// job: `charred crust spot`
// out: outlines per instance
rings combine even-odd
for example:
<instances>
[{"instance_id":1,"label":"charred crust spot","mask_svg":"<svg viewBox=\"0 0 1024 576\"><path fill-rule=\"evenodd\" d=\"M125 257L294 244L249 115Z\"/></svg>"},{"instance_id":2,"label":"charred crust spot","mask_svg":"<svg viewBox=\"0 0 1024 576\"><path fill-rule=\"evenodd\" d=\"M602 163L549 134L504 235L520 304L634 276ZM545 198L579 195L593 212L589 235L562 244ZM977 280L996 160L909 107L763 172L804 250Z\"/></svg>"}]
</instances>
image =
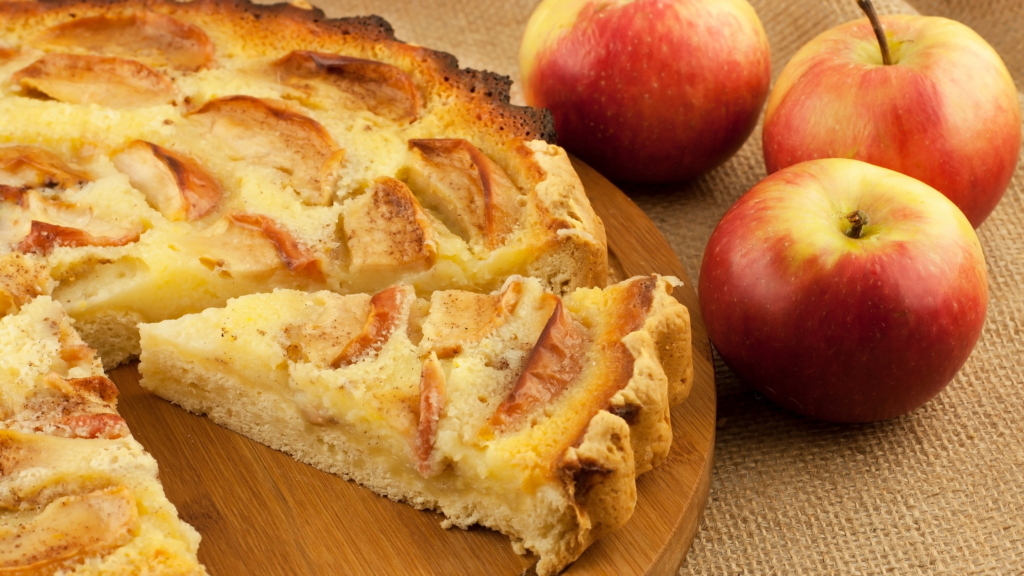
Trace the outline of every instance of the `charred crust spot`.
<instances>
[{"instance_id":1,"label":"charred crust spot","mask_svg":"<svg viewBox=\"0 0 1024 576\"><path fill-rule=\"evenodd\" d=\"M638 418L641 408L640 406L633 404L628 404L621 406L612 406L608 408L608 412L624 420L627 425L633 426L638 422Z\"/></svg>"},{"instance_id":2,"label":"charred crust spot","mask_svg":"<svg viewBox=\"0 0 1024 576\"><path fill-rule=\"evenodd\" d=\"M577 494L588 491L590 487L601 482L604 477L613 472L613 470L608 469L595 462L587 461L581 461L579 467L574 474L574 479L577 489Z\"/></svg>"},{"instance_id":3,"label":"charred crust spot","mask_svg":"<svg viewBox=\"0 0 1024 576\"><path fill-rule=\"evenodd\" d=\"M586 458L582 458L568 462L563 460L560 466L559 473L564 484L572 488L572 493L577 503L585 501L588 493L592 488L601 484L608 475L612 474L614 470L608 469L597 462Z\"/></svg>"},{"instance_id":4,"label":"charred crust spot","mask_svg":"<svg viewBox=\"0 0 1024 576\"><path fill-rule=\"evenodd\" d=\"M457 60L447 54L451 59L443 62L451 68L450 73L462 81L457 83L478 100L490 101L498 117L497 128L508 133L509 137L516 136L543 140L552 144L556 143L557 137L551 112L545 109L511 105L510 100L511 79L507 76L500 75L492 72L458 68ZM442 65L442 61L437 60L438 66Z\"/></svg>"}]
</instances>

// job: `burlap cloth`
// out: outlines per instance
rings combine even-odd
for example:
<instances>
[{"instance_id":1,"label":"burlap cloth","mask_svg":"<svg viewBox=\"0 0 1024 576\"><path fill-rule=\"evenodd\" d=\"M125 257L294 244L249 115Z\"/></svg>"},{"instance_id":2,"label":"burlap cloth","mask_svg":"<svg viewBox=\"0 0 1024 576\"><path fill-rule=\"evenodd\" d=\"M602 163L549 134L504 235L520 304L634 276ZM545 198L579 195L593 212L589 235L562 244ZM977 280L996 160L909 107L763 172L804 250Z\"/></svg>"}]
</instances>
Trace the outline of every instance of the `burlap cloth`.
<instances>
[{"instance_id":1,"label":"burlap cloth","mask_svg":"<svg viewBox=\"0 0 1024 576\"><path fill-rule=\"evenodd\" d=\"M719 360L717 366L719 418L713 479L704 521L680 573L726 575L1024 574L1024 339L1024 161L1006 195L979 232L989 265L991 298L984 335L963 370L944 392L913 414L893 421L865 426L839 426L815 422L783 412L741 384ZM333 16L377 13L391 21L400 39L451 52L466 66L496 71L518 80L517 51L522 32L536 1L412 0L320 0L315 2ZM741 151L724 166L692 183L656 189L625 188L666 236L695 282L706 242L720 217L738 197L765 176L758 128ZM1019 88L1024 88L1024 0L875 0L880 13L913 12L950 17L967 24L987 39L1004 58ZM775 77L797 49L821 31L861 15L854 0L751 0L770 37ZM521 103L521 91L515 88L512 97Z\"/></svg>"}]
</instances>

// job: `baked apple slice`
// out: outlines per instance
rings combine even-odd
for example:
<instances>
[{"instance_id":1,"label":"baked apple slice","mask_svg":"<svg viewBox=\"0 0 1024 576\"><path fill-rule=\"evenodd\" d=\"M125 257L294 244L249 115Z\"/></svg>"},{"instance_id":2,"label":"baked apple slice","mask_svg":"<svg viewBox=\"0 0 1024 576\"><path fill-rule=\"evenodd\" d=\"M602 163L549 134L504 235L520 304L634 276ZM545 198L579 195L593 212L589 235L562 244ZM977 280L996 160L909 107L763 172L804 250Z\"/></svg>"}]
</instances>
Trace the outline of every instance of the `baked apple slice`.
<instances>
[{"instance_id":1,"label":"baked apple slice","mask_svg":"<svg viewBox=\"0 0 1024 576\"><path fill-rule=\"evenodd\" d=\"M339 100L348 102L351 107L362 107L375 114L399 122L407 123L417 120L421 110L421 96L410 76L399 68L380 62L332 54L304 51L294 51L273 63L273 70L280 82L297 90L309 101L323 105L331 105Z\"/></svg>"},{"instance_id":2,"label":"baked apple slice","mask_svg":"<svg viewBox=\"0 0 1024 576\"><path fill-rule=\"evenodd\" d=\"M47 350L48 356L44 359L37 359L12 382L11 394L0 402L0 429L68 438L115 439L130 436L127 424L116 412L117 387L99 371L99 363L94 350L83 342L57 304L47 298L31 305L34 313L45 319L46 327L32 338L47 343L39 350ZM16 383L20 377L22 384L26 378L33 378L34 385L25 389Z\"/></svg>"},{"instance_id":3,"label":"baked apple slice","mask_svg":"<svg viewBox=\"0 0 1024 576\"><path fill-rule=\"evenodd\" d=\"M308 276L316 280L323 280L323 275L320 262L312 251L303 243L294 237L291 232L266 215L236 212L228 215L229 220L238 226L257 231L267 240L273 244L281 261L286 268L294 272Z\"/></svg>"},{"instance_id":4,"label":"baked apple slice","mask_svg":"<svg viewBox=\"0 0 1024 576\"><path fill-rule=\"evenodd\" d=\"M325 292L317 295L320 310L311 321L284 326L283 331L289 357L294 361L310 362L320 367L340 368L348 366L369 357L371 353L379 351L387 342L395 331L407 326L416 296L412 287L399 285L386 289L371 296L367 294L339 295Z\"/></svg>"},{"instance_id":5,"label":"baked apple slice","mask_svg":"<svg viewBox=\"0 0 1024 576\"><path fill-rule=\"evenodd\" d=\"M586 328L568 314L561 299L551 294L545 294L544 298L553 309L547 322L512 390L489 420L489 426L498 431L509 431L524 421L525 417L541 407L549 404L561 396L580 374L585 366L587 348L590 342Z\"/></svg>"},{"instance_id":6,"label":"baked apple slice","mask_svg":"<svg viewBox=\"0 0 1024 576\"><path fill-rule=\"evenodd\" d=\"M465 139L415 139L409 141L408 184L426 208L434 210L451 230L473 244L482 244L490 250L502 245L518 224L521 212L518 202L520 194L503 169Z\"/></svg>"},{"instance_id":7,"label":"baked apple slice","mask_svg":"<svg viewBox=\"0 0 1024 576\"><path fill-rule=\"evenodd\" d=\"M205 67L214 56L214 45L202 29L167 15L150 12L128 14L95 16L77 19L51 27L31 42L32 46L46 51L57 50L80 50L109 56L130 57L154 66L169 67L182 71L193 72Z\"/></svg>"},{"instance_id":8,"label":"baked apple slice","mask_svg":"<svg viewBox=\"0 0 1024 576\"><path fill-rule=\"evenodd\" d=\"M259 226L240 225L228 217L218 218L211 226L202 231L179 238L174 245L175 249L195 256L202 265L212 272L225 279L246 279L265 280L282 270L287 270L274 243L267 238Z\"/></svg>"},{"instance_id":9,"label":"baked apple slice","mask_svg":"<svg viewBox=\"0 0 1024 576\"><path fill-rule=\"evenodd\" d=\"M11 195L5 195L3 226L0 226L0 240L9 245L14 245L19 252L47 255L55 248L92 246L103 247L122 246L137 241L141 234L141 229L127 229L120 225L95 218L92 209L47 198L35 190L20 191L15 202L11 202Z\"/></svg>"},{"instance_id":10,"label":"baked apple slice","mask_svg":"<svg viewBox=\"0 0 1024 576\"><path fill-rule=\"evenodd\" d=\"M131 541L139 523L136 499L131 491L124 485L82 494L67 496L52 501L36 516L21 524L0 526L0 574L52 574L80 563L91 557L102 555Z\"/></svg>"},{"instance_id":11,"label":"baked apple slice","mask_svg":"<svg viewBox=\"0 0 1024 576\"><path fill-rule=\"evenodd\" d=\"M80 186L91 180L90 176L82 169L71 166L55 153L36 146L26 145L0 146L0 185L16 189L39 188L56 188L65 189Z\"/></svg>"},{"instance_id":12,"label":"baked apple slice","mask_svg":"<svg viewBox=\"0 0 1024 576\"><path fill-rule=\"evenodd\" d=\"M349 268L351 272L363 274L412 272L426 270L433 266L437 257L437 245L434 230L419 204L409 189L404 183L389 177L381 177L374 181L364 193L348 202L344 210L344 236L349 254Z\"/></svg>"},{"instance_id":13,"label":"baked apple slice","mask_svg":"<svg viewBox=\"0 0 1024 576\"><path fill-rule=\"evenodd\" d=\"M28 66L16 72L12 77L12 81L27 89L37 92L56 100L74 104L95 104L118 109L140 108L173 103L176 97L175 85L167 76L135 60L115 57L69 54L48 54Z\"/></svg>"},{"instance_id":14,"label":"baked apple slice","mask_svg":"<svg viewBox=\"0 0 1024 576\"><path fill-rule=\"evenodd\" d=\"M374 295L369 301L369 313L361 331L347 343L338 355L331 362L331 367L336 368L348 366L364 358L369 354L380 350L399 326L408 318L409 305L415 297L414 290L409 286L393 286Z\"/></svg>"},{"instance_id":15,"label":"baked apple slice","mask_svg":"<svg viewBox=\"0 0 1024 576\"><path fill-rule=\"evenodd\" d=\"M222 189L217 181L193 159L149 142L136 140L111 158L117 168L128 176L131 185L145 195L149 204L170 220L198 220L216 209L223 195Z\"/></svg>"},{"instance_id":16,"label":"baked apple slice","mask_svg":"<svg viewBox=\"0 0 1024 576\"><path fill-rule=\"evenodd\" d=\"M123 246L138 241L140 234L136 233L119 236L96 236L82 229L62 226L45 222L33 220L28 235L18 244L17 249L23 253L36 253L46 256L58 247L82 247L86 246L103 247L114 247Z\"/></svg>"},{"instance_id":17,"label":"baked apple slice","mask_svg":"<svg viewBox=\"0 0 1024 576\"><path fill-rule=\"evenodd\" d=\"M480 294L464 291L451 290L436 292L432 298L431 314L421 341L422 348L436 354L441 359L450 358L460 353L465 346L479 342L505 323L514 313L522 295L523 285L521 279L511 279L499 294Z\"/></svg>"},{"instance_id":18,"label":"baked apple slice","mask_svg":"<svg viewBox=\"0 0 1024 576\"><path fill-rule=\"evenodd\" d=\"M356 294L348 295L326 294L323 299L322 309L312 321L286 326L283 331L290 360L297 362L309 362L320 367L327 367L340 356L343 349L362 332L371 313L371 296L367 294Z\"/></svg>"},{"instance_id":19,"label":"baked apple slice","mask_svg":"<svg viewBox=\"0 0 1024 576\"><path fill-rule=\"evenodd\" d=\"M287 175L289 183L305 203L313 205L329 205L333 198L333 191L324 171L334 170L336 163L332 161L339 151L334 140L323 126L311 118L293 111L280 103L248 96L231 96L210 101L189 116L190 120L198 124L205 132L223 143L230 158L273 167Z\"/></svg>"},{"instance_id":20,"label":"baked apple slice","mask_svg":"<svg viewBox=\"0 0 1024 576\"><path fill-rule=\"evenodd\" d=\"M425 477L437 476L443 469L442 464L434 455L434 447L436 443L438 427L447 399L445 375L436 355L432 354L424 360L421 372L420 383L420 392L417 433L414 445L414 453L418 471Z\"/></svg>"},{"instance_id":21,"label":"baked apple slice","mask_svg":"<svg viewBox=\"0 0 1024 576\"><path fill-rule=\"evenodd\" d=\"M42 383L27 400L21 410L4 421L0 427L25 432L39 432L54 436L73 438L97 438L114 439L130 435L127 424L116 412L116 399L118 391L113 382L101 375L76 378L65 378L52 371L42 379ZM94 357L93 349L81 344L79 347L61 349L61 360L77 362ZM89 358L80 358L81 354L87 354Z\"/></svg>"}]
</instances>

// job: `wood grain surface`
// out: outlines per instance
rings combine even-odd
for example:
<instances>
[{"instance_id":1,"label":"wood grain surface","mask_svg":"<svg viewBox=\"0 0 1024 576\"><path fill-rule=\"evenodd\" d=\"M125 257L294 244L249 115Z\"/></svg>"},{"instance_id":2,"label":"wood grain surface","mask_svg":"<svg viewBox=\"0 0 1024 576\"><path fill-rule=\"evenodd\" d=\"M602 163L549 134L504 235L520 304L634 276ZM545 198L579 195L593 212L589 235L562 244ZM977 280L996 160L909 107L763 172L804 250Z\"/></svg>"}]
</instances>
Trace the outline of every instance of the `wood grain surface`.
<instances>
[{"instance_id":1,"label":"wood grain surface","mask_svg":"<svg viewBox=\"0 0 1024 576\"><path fill-rule=\"evenodd\" d=\"M243 574L278 575L306 574L387 575L392 574L455 575L518 575L531 573L535 558L516 555L505 536L485 529L441 529L442 516L388 500L339 477L318 470L189 413L141 389L135 364L110 372L121 393L118 407L137 439L157 458L166 493L184 519L203 535L199 556L214 576ZM668 575L677 572L700 523L709 489L716 417L714 375L709 344L691 282L664 238L640 209L608 181L583 163L573 160L592 202L607 229L613 279L651 273L675 275L685 282L674 295L690 309L693 334L695 382L688 401L672 410L674 440L669 457L658 469L639 477L636 512L625 527L593 544L564 574Z\"/></svg>"}]
</instances>

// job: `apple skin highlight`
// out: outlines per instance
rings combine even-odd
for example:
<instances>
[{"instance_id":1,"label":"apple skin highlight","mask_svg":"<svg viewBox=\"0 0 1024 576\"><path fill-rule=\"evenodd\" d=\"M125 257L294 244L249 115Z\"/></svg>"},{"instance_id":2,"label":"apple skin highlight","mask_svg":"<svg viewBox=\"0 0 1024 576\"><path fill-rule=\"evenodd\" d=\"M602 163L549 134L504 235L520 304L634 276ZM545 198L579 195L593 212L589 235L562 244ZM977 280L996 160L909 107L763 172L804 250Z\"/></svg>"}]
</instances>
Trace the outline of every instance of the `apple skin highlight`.
<instances>
[{"instance_id":1,"label":"apple skin highlight","mask_svg":"<svg viewBox=\"0 0 1024 576\"><path fill-rule=\"evenodd\" d=\"M763 133L764 160L769 173L803 161L827 157L852 158L895 170L926 183L948 196L964 213L974 227L978 227L995 208L1011 180L1021 149L1021 110L1013 80L997 53L979 36L964 25L944 18L912 16L890 16L881 18L895 63L885 67L873 29L865 18L828 30L804 46L787 64L769 98Z\"/></svg>"},{"instance_id":2,"label":"apple skin highlight","mask_svg":"<svg viewBox=\"0 0 1024 576\"><path fill-rule=\"evenodd\" d=\"M768 92L770 80L770 57L767 37L753 9L743 0L643 0L610 2L591 0L546 1L538 7L528 26L520 52L520 64L527 103L552 110L560 144L613 180L644 183L674 182L693 178L723 163L742 146L754 128Z\"/></svg>"},{"instance_id":3,"label":"apple skin highlight","mask_svg":"<svg viewBox=\"0 0 1024 576\"><path fill-rule=\"evenodd\" d=\"M724 360L740 377L783 408L818 419L840 422L867 422L893 418L915 410L941 391L964 364L980 336L988 303L988 281L982 249L969 222L951 202L930 187L895 172L852 160L830 159L803 163L776 172L751 189L729 210L711 236L700 271L698 292L708 334ZM860 240L846 236L845 215L859 209L869 218Z\"/></svg>"}]
</instances>

